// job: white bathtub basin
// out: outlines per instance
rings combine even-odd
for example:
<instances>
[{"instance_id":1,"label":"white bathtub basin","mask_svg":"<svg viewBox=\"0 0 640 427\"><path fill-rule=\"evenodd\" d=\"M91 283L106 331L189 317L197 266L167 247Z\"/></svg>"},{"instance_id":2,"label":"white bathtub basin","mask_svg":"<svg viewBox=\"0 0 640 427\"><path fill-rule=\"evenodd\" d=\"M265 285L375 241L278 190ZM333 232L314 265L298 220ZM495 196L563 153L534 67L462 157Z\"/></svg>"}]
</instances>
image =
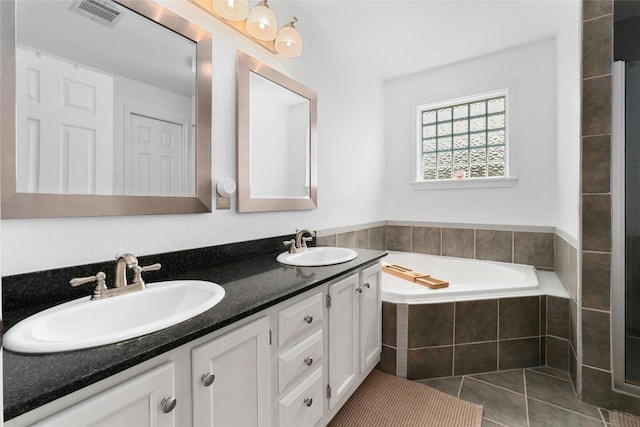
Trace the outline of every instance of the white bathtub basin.
<instances>
[{"instance_id":1,"label":"white bathtub basin","mask_svg":"<svg viewBox=\"0 0 640 427\"><path fill-rule=\"evenodd\" d=\"M285 252L278 255L277 260L279 262L287 265L298 266L322 266L338 264L352 260L357 257L357 253L351 249L338 247L312 247L314 248L309 248L304 252L292 254L288 252Z\"/></svg>"},{"instance_id":2,"label":"white bathtub basin","mask_svg":"<svg viewBox=\"0 0 640 427\"><path fill-rule=\"evenodd\" d=\"M486 299L506 297L537 295L541 294L541 286L534 267L526 265L489 261L485 261L401 252L393 252L389 251L385 261L415 270L449 282L449 286L445 288L433 289L408 281L386 273L382 275L381 294L383 301L398 303L419 304L458 301Z\"/></svg>"},{"instance_id":3,"label":"white bathtub basin","mask_svg":"<svg viewBox=\"0 0 640 427\"><path fill-rule=\"evenodd\" d=\"M151 283L147 285L147 289L101 300L91 300L87 297L68 302L38 313L20 322L8 330L4 337L4 347L10 350L23 353L48 353L81 349L119 342L154 332L179 323L206 311L221 301L225 294L223 287L211 282L186 280Z\"/></svg>"}]
</instances>

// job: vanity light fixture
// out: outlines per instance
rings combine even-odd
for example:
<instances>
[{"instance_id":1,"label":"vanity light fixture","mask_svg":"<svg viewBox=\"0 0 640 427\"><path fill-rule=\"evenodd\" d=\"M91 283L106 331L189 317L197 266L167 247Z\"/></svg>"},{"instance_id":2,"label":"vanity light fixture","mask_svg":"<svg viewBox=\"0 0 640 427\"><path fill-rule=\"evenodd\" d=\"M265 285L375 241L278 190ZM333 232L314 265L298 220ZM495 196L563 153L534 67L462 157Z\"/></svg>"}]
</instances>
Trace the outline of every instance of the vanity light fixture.
<instances>
[{"instance_id":1,"label":"vanity light fixture","mask_svg":"<svg viewBox=\"0 0 640 427\"><path fill-rule=\"evenodd\" d=\"M268 0L263 0L251 9L246 21L246 30L251 36L259 40L266 41L271 41L277 38L277 20L274 14L269 7Z\"/></svg>"},{"instance_id":2,"label":"vanity light fixture","mask_svg":"<svg viewBox=\"0 0 640 427\"><path fill-rule=\"evenodd\" d=\"M301 36L295 27L295 23L299 20L294 16L291 21L290 21L279 30L274 45L276 51L284 56L291 57L299 57L302 51L302 41Z\"/></svg>"},{"instance_id":3,"label":"vanity light fixture","mask_svg":"<svg viewBox=\"0 0 640 427\"><path fill-rule=\"evenodd\" d=\"M230 21L243 21L249 16L249 5L248 0L212 0L212 8L223 18Z\"/></svg>"},{"instance_id":4,"label":"vanity light fixture","mask_svg":"<svg viewBox=\"0 0 640 427\"><path fill-rule=\"evenodd\" d=\"M263 47L272 53L288 57L296 57L301 55L302 49L302 37L294 25L299 20L295 17L278 30L278 26L276 16L270 8L267 0L261 0L251 9L248 0L188 0L221 22L232 28L257 44Z\"/></svg>"}]
</instances>

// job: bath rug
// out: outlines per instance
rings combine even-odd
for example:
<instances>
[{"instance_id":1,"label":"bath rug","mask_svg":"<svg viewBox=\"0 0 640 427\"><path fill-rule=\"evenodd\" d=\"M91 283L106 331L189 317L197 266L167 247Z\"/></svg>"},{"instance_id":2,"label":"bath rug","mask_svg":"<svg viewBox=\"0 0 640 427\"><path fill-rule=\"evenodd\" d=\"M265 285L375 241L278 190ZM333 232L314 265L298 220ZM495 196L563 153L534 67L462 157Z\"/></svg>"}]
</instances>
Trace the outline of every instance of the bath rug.
<instances>
[{"instance_id":1,"label":"bath rug","mask_svg":"<svg viewBox=\"0 0 640 427\"><path fill-rule=\"evenodd\" d=\"M384 373L375 368L331 421L327 426L334 427L467 427L480 427L482 422L482 406L459 399L422 384Z\"/></svg>"},{"instance_id":2,"label":"bath rug","mask_svg":"<svg viewBox=\"0 0 640 427\"><path fill-rule=\"evenodd\" d=\"M640 427L640 417L620 412L610 411L610 422L612 427Z\"/></svg>"}]
</instances>

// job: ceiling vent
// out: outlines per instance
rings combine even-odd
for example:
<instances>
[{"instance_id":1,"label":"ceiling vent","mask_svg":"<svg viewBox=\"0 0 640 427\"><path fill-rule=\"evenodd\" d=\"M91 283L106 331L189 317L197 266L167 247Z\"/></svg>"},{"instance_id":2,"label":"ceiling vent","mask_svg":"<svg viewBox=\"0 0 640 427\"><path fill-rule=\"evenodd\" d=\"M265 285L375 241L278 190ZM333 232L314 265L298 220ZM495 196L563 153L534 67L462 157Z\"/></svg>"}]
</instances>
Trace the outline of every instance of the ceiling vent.
<instances>
[{"instance_id":1,"label":"ceiling vent","mask_svg":"<svg viewBox=\"0 0 640 427\"><path fill-rule=\"evenodd\" d=\"M122 17L122 13L112 4L114 3L98 0L78 0L72 5L71 9L83 16L108 27L113 27L118 20Z\"/></svg>"}]
</instances>

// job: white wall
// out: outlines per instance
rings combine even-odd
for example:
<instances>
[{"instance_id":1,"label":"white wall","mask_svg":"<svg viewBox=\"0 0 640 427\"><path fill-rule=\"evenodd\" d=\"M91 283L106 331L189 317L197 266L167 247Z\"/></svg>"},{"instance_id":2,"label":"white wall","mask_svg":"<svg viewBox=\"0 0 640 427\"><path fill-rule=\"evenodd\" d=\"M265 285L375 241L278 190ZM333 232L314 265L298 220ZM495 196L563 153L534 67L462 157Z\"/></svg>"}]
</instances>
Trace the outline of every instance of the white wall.
<instances>
[{"instance_id":1,"label":"white wall","mask_svg":"<svg viewBox=\"0 0 640 427\"><path fill-rule=\"evenodd\" d=\"M577 243L580 235L580 219L579 215L580 199L580 184L581 172L580 168L581 102L581 6L580 2L559 2L562 7L563 20L565 24L560 27L556 40L558 94L557 99L557 171L556 227L569 242L578 247Z\"/></svg>"},{"instance_id":2,"label":"white wall","mask_svg":"<svg viewBox=\"0 0 640 427\"><path fill-rule=\"evenodd\" d=\"M556 184L556 57L554 40L544 40L482 57L388 81L385 86L385 126L387 177L384 199L386 219L398 221L423 221L480 224L555 226ZM514 188L413 190L410 184L415 178L416 128L416 106L424 104L458 98L508 87L511 101L509 113L514 121L510 130L510 148L515 149L518 181Z\"/></svg>"},{"instance_id":3,"label":"white wall","mask_svg":"<svg viewBox=\"0 0 640 427\"><path fill-rule=\"evenodd\" d=\"M236 175L235 98L235 50L240 49L292 77L318 92L318 209L310 211L238 214L235 210L235 198L232 210L221 210L206 214L52 219L2 220L2 274L9 275L111 259L118 252L128 251L140 255L213 245L292 233L296 227L323 229L384 220L379 194L384 187L383 85L380 78L342 49L341 44L296 2L278 2L272 7L281 20L296 15L299 19L298 28L303 35L304 49L302 57L293 59L277 57L237 34L187 2L163 0L162 4L213 33L213 89L212 176L215 183L219 178Z\"/></svg>"}]
</instances>

